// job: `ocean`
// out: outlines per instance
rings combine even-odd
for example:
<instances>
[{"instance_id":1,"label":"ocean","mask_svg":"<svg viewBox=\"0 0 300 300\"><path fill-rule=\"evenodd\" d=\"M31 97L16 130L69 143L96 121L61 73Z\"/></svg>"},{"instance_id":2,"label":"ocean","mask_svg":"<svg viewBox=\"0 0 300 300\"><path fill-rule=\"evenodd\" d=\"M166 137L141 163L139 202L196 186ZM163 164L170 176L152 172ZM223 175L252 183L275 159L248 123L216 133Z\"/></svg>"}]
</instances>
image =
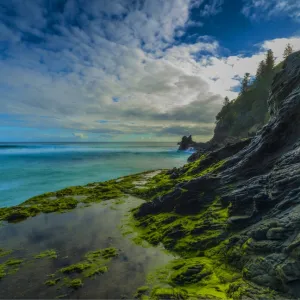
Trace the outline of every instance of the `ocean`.
<instances>
[{"instance_id":1,"label":"ocean","mask_svg":"<svg viewBox=\"0 0 300 300\"><path fill-rule=\"evenodd\" d=\"M58 190L69 186L82 185L92 182L97 182L111 179L148 170L163 169L178 167L185 164L190 153L177 151L178 146L174 143L162 143L144 142L142 143L4 143L0 143L0 207L7 207L19 204L31 197L47 192Z\"/></svg>"}]
</instances>

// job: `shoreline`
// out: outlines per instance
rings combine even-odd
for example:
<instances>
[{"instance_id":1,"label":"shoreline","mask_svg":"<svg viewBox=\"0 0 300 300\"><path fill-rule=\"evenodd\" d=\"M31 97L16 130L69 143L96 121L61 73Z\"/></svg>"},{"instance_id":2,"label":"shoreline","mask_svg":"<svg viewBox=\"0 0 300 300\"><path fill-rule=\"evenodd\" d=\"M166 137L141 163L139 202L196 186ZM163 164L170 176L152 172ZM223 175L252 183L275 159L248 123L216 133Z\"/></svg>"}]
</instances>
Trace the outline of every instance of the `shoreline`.
<instances>
[{"instance_id":1,"label":"shoreline","mask_svg":"<svg viewBox=\"0 0 300 300\"><path fill-rule=\"evenodd\" d=\"M84 145L74 146L66 145L62 152L55 149L50 145L43 146L43 150L36 149L24 150L10 150L19 153L5 154L1 149L0 154L2 178L0 185L1 196L0 207L9 207L18 205L32 197L46 193L63 189L72 186L85 185L95 181L100 182L111 180L126 175L130 175L150 170L177 167L186 163L188 155L181 153L177 153L176 147L170 147L158 144L149 147L143 143L136 149L135 145L130 145L118 144L116 149L107 145L94 146Z\"/></svg>"},{"instance_id":2,"label":"shoreline","mask_svg":"<svg viewBox=\"0 0 300 300\"><path fill-rule=\"evenodd\" d=\"M219 173L226 161L221 161L200 167L208 159L204 154L201 159L195 162L187 164L180 168L147 171L99 183L91 183L84 186L71 187L55 192L48 193L31 198L19 205L14 207L0 210L0 220L12 223L35 219L42 215L57 213L69 213L75 210L87 209L91 206L99 204L108 204L115 201L116 205L126 203L126 197L134 196L144 200L129 213L129 220L126 224L127 231L122 234L135 236L129 239L136 244L145 247L144 242L147 242L150 248L162 245L170 255L177 257L168 263L160 267L153 273L148 275L153 279L146 281L147 286L142 286L136 290L136 297L142 299L185 299L207 297L218 299L223 299L229 296L227 292L229 285L234 283L243 284L250 288L250 284L243 279L240 271L225 264L219 256L212 252L203 253L203 250L195 250L193 244L198 245L208 240L214 239L219 235L199 235L200 240L195 244L195 240L190 240L190 233L186 230L193 231L213 213L222 224L227 217L227 208L219 208L217 204L218 199L214 202L211 210L205 214L201 214L196 218L192 215L183 215L176 213L162 212L158 214L154 213L146 216L141 216L137 213L144 205L148 205L151 201L171 193L179 184L208 174ZM78 290L84 285L83 281L70 281L66 279L65 284L68 288ZM60 281L53 278L47 283L54 286ZM200 280L204 282L201 289L194 284ZM266 294L266 290L260 289L261 294ZM172 274L167 279L164 274L167 273ZM187 191L181 189L182 195ZM108 209L117 209L113 206Z\"/></svg>"}]
</instances>

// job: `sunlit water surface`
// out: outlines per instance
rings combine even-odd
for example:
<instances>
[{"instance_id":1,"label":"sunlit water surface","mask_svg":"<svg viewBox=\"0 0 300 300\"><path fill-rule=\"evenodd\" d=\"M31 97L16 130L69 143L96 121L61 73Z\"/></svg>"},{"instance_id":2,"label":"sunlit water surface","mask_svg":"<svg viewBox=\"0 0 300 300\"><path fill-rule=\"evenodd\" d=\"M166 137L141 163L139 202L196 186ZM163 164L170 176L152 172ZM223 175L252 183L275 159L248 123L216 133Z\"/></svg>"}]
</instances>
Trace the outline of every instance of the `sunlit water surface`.
<instances>
[{"instance_id":1,"label":"sunlit water surface","mask_svg":"<svg viewBox=\"0 0 300 300\"><path fill-rule=\"evenodd\" d=\"M185 164L190 153L178 152L176 143L151 143L146 143L51 143L37 144L33 143L27 144L8 144L0 143L0 207L12 206L20 203L33 196L47 192L58 190L69 186L82 185L92 182L103 181L148 170L178 167Z\"/></svg>"}]
</instances>

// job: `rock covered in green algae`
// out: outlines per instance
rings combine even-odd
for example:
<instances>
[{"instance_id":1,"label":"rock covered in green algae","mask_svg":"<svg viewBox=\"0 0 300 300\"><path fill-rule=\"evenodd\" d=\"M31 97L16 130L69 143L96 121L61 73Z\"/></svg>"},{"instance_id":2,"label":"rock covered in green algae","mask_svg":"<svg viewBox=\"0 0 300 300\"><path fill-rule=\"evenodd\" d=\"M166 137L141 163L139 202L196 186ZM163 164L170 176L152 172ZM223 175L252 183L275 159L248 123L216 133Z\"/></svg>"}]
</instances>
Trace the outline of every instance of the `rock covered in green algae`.
<instances>
[{"instance_id":1,"label":"rock covered in green algae","mask_svg":"<svg viewBox=\"0 0 300 300\"><path fill-rule=\"evenodd\" d=\"M169 178L169 189L175 181L177 185L159 196L153 187L153 198L134 212L136 222L142 237L154 244L162 243L169 249L188 259L201 256L211 259L212 273L199 280L196 287L207 292L206 297L212 297L240 299L249 297L255 299L294 298L300 297L299 283L300 279L300 244L299 239L300 229L300 101L299 83L300 79L300 51L289 57L283 69L275 79L269 101L271 108L272 117L268 124L253 138L250 144L231 157L218 169L204 174L197 170L206 158L202 156L192 169L198 172L191 172L189 165L177 170L175 179ZM223 290L216 286L212 290L210 283L219 264L224 266L231 274L238 274L237 279L223 281ZM194 297L196 294L185 287L184 292L179 296L174 294L172 288L165 291L163 287L158 287L158 298L163 297L170 299ZM172 280L173 288L180 289L180 283L186 284L190 278L197 280L199 277L190 276L188 271L180 274L177 281ZM178 183L177 178L185 178L186 182ZM220 212L220 217L213 217L214 212ZM224 293L217 295L213 293L220 290ZM192 269L191 273L198 273ZM158 178L152 178L153 182ZM214 206L214 210L208 210Z\"/></svg>"},{"instance_id":2,"label":"rock covered in green algae","mask_svg":"<svg viewBox=\"0 0 300 300\"><path fill-rule=\"evenodd\" d=\"M44 251L34 256L37 259L46 258L50 258L54 259L57 258L57 253L55 249L51 249Z\"/></svg>"},{"instance_id":3,"label":"rock covered in green algae","mask_svg":"<svg viewBox=\"0 0 300 300\"><path fill-rule=\"evenodd\" d=\"M77 289L83 286L83 283L81 279L75 279L71 280L68 284L68 286L72 288Z\"/></svg>"}]
</instances>

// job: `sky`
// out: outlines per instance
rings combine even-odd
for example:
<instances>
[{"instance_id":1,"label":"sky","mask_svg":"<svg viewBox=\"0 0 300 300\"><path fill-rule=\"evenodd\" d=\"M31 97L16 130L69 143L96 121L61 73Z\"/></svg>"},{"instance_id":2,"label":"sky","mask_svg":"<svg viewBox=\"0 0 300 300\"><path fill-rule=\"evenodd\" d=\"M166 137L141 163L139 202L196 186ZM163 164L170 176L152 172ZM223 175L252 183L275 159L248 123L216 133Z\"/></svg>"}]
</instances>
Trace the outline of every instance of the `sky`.
<instances>
[{"instance_id":1,"label":"sky","mask_svg":"<svg viewBox=\"0 0 300 300\"><path fill-rule=\"evenodd\" d=\"M300 1L290 0L25 0L0 0L0 142L65 141L69 142L116 141L179 141L182 135L192 134L197 141L206 141L212 137L215 124L215 116L221 108L225 95L232 99L237 97L242 77L247 72L255 76L258 63L264 58L267 50L273 49L277 62L282 61L282 54L287 43L292 44L294 50L300 50Z\"/></svg>"}]
</instances>

